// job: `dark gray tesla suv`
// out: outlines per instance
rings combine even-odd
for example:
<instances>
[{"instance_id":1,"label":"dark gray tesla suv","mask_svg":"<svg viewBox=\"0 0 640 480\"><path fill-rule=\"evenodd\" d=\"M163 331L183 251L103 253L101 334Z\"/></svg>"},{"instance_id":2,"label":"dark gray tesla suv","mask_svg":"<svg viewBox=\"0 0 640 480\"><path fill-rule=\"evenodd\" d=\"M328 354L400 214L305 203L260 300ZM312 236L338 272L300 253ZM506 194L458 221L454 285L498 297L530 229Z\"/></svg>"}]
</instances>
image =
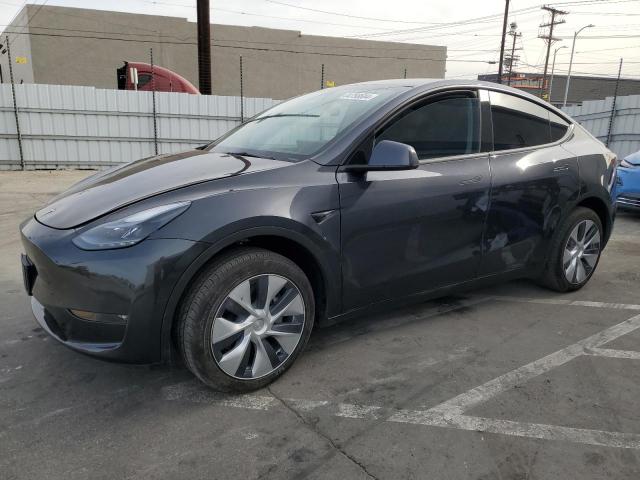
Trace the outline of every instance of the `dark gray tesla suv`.
<instances>
[{"instance_id":1,"label":"dark gray tesla suv","mask_svg":"<svg viewBox=\"0 0 640 480\"><path fill-rule=\"evenodd\" d=\"M434 80L394 80L356 84L319 91L287 101L249 120L209 145L184 153L146 158L87 178L53 200L21 226L25 254L22 258L24 278L36 319L53 337L75 350L106 359L140 363L166 361L179 351L189 369L205 383L219 389L248 390L264 386L282 374L302 351L314 326L404 302L428 298L489 282L528 276L561 293L580 288L591 278L611 232L615 211L611 195L616 173L616 156L562 112L523 92L489 83Z\"/></svg>"}]
</instances>

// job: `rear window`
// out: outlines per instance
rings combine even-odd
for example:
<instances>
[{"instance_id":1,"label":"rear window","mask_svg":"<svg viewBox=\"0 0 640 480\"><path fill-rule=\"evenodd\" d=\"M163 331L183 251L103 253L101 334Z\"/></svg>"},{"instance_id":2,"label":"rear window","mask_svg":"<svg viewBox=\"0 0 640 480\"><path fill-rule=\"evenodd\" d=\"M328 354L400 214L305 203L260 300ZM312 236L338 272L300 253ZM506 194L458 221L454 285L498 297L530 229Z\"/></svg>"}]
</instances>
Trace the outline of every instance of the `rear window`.
<instances>
[{"instance_id":1,"label":"rear window","mask_svg":"<svg viewBox=\"0 0 640 480\"><path fill-rule=\"evenodd\" d=\"M490 97L494 137L494 151L506 150L547 144L559 140L566 132L569 124L556 114L533 102L516 96L492 91Z\"/></svg>"}]
</instances>

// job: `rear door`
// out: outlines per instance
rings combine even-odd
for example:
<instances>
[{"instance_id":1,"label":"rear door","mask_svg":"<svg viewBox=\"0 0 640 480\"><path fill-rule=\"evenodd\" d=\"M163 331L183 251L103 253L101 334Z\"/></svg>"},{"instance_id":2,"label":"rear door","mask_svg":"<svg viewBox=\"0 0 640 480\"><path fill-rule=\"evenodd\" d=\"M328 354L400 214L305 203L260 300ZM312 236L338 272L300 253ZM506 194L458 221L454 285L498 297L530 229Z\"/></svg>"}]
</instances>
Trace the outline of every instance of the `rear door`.
<instances>
[{"instance_id":1,"label":"rear door","mask_svg":"<svg viewBox=\"0 0 640 480\"><path fill-rule=\"evenodd\" d=\"M569 123L542 105L522 97L491 90L490 97L494 144L490 159L492 182L490 205L483 247L483 258L480 272L481 276L527 267L540 266L546 259L547 246L557 224L564 216L569 205L579 197L579 175L577 158L562 147L562 139L570 134Z\"/></svg>"},{"instance_id":2,"label":"rear door","mask_svg":"<svg viewBox=\"0 0 640 480\"><path fill-rule=\"evenodd\" d=\"M480 138L481 125L480 102L476 90L464 90L438 94L416 102L380 127L353 155L353 159L366 162L374 144L385 139L413 145L420 159L419 169L404 171L377 171L364 174L338 172L341 205L344 308L349 310L382 300L401 297L472 279L476 276L480 261L481 241L490 186L489 154L481 153Z\"/></svg>"}]
</instances>

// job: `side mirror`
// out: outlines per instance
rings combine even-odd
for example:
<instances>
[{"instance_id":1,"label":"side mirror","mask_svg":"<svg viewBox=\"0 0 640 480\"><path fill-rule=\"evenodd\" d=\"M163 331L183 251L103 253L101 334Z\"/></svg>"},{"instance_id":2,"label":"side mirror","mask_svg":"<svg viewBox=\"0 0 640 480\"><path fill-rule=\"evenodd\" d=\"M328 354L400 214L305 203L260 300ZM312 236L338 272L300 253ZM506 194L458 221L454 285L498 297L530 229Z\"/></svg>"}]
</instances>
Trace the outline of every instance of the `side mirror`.
<instances>
[{"instance_id":1,"label":"side mirror","mask_svg":"<svg viewBox=\"0 0 640 480\"><path fill-rule=\"evenodd\" d=\"M360 164L346 165L343 170L352 172L409 170L419 167L419 160L414 148L410 145L388 140L383 140L374 147L368 164Z\"/></svg>"}]
</instances>

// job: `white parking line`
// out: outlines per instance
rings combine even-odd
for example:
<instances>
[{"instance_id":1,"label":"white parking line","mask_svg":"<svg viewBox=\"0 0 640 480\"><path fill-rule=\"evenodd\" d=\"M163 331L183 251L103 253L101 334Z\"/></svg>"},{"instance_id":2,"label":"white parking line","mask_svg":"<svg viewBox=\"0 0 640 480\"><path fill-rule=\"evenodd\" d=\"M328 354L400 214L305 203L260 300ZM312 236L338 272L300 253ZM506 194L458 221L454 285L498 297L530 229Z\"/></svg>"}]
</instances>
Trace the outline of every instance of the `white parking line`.
<instances>
[{"instance_id":1,"label":"white parking line","mask_svg":"<svg viewBox=\"0 0 640 480\"><path fill-rule=\"evenodd\" d=\"M341 403L343 404L338 404L338 411L334 416L349 418L373 418L373 419L377 418L377 412L382 407L363 405L347 404Z\"/></svg>"},{"instance_id":2,"label":"white parking line","mask_svg":"<svg viewBox=\"0 0 640 480\"><path fill-rule=\"evenodd\" d=\"M630 304L614 303L579 300L569 300L558 298L531 298L512 296L499 295L489 296L489 297L483 296L484 299L488 298L499 301L526 303L540 304L555 305L574 306L609 309L635 310L640 311L640 304Z\"/></svg>"},{"instance_id":3,"label":"white parking line","mask_svg":"<svg viewBox=\"0 0 640 480\"><path fill-rule=\"evenodd\" d=\"M601 348L606 344L640 328L640 314L577 342L567 347L500 376L427 410L399 410L383 421L491 433L530 438L562 441L617 448L640 449L640 434L606 431L479 417L465 414L469 409L486 402L514 387L530 380L581 356L605 357L625 359L640 359L640 352ZM255 410L269 410L279 404L273 396L247 395L228 395L216 393L195 381L169 386L163 389L165 400L182 400ZM353 419L375 420L382 417L383 408L379 406L336 403L320 400L286 399L295 409L308 412L317 409L324 409L328 415ZM498 301L523 301L529 303L546 303L604 308L638 310L640 306L634 305L593 302L568 302L543 299L523 299L516 297L495 297Z\"/></svg>"},{"instance_id":4,"label":"white parking line","mask_svg":"<svg viewBox=\"0 0 640 480\"><path fill-rule=\"evenodd\" d=\"M595 445L615 447L640 449L640 435L585 429L484 418L465 415L464 412L514 387L564 364L582 355L611 356L618 358L640 358L640 353L619 351L598 348L603 345L640 328L640 314L608 328L554 353L498 377L425 411L400 410L387 420L393 422L412 423L474 431L483 431L515 436L556 440L562 440Z\"/></svg>"},{"instance_id":5,"label":"white parking line","mask_svg":"<svg viewBox=\"0 0 640 480\"><path fill-rule=\"evenodd\" d=\"M323 407L329 404L329 401L308 400L300 399L286 399L286 402L290 404L296 410L308 412L320 407Z\"/></svg>"},{"instance_id":6,"label":"white parking line","mask_svg":"<svg viewBox=\"0 0 640 480\"><path fill-rule=\"evenodd\" d=\"M277 403L275 397L254 395L250 394L232 395L216 392L195 381L190 381L163 387L163 393L166 400L184 400L195 403L214 404L224 406L254 410L266 410Z\"/></svg>"},{"instance_id":7,"label":"white parking line","mask_svg":"<svg viewBox=\"0 0 640 480\"><path fill-rule=\"evenodd\" d=\"M458 429L462 430L482 432L529 438L572 442L599 446L640 449L640 435L636 434L575 428L553 425L529 423L464 415L456 415L449 417L430 411L402 411L390 417L387 421Z\"/></svg>"},{"instance_id":8,"label":"white parking line","mask_svg":"<svg viewBox=\"0 0 640 480\"><path fill-rule=\"evenodd\" d=\"M627 351L611 349L595 348L585 352L586 355L604 357L626 359L631 359L640 360L640 352L636 351Z\"/></svg>"}]
</instances>

